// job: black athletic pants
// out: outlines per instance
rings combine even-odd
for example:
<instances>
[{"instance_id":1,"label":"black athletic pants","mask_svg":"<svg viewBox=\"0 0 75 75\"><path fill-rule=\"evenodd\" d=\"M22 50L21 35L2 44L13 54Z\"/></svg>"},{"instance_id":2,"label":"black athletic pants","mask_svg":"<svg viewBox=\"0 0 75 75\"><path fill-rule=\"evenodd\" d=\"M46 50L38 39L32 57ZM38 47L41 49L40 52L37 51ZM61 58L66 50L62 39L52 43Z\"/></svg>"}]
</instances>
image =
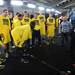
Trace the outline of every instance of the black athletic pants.
<instances>
[{"instance_id":1,"label":"black athletic pants","mask_svg":"<svg viewBox=\"0 0 75 75\"><path fill-rule=\"evenodd\" d=\"M40 45L41 43L41 39L40 30L36 30L38 31L34 30L32 33L32 44L33 46L37 44ZM35 42L37 39L37 43Z\"/></svg>"}]
</instances>

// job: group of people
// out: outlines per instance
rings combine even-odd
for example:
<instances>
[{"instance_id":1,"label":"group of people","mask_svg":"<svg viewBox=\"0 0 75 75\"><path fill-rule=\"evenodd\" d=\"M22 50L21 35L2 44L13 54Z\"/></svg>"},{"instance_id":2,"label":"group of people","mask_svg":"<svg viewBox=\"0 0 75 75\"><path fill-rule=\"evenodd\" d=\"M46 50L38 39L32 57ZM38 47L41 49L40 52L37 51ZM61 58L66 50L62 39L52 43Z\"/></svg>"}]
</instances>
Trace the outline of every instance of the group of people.
<instances>
[{"instance_id":1,"label":"group of people","mask_svg":"<svg viewBox=\"0 0 75 75\"><path fill-rule=\"evenodd\" d=\"M65 15L66 16L62 16L61 20L58 16L54 17L53 17L52 13L49 13L49 16L46 18L45 14L41 12L35 12L31 14L27 12L29 11L25 11L21 13L22 12L17 12L15 16L13 12L8 10L9 9L4 9L1 15L0 16L0 45L2 49L3 47L2 51L4 48L5 55L7 58L10 51L9 48L10 43L9 45L10 42L11 44L11 45L16 47L19 48L27 47L28 48L32 46L33 47L37 46L41 46L42 43L46 43L49 44L53 43L53 37L54 37L56 33L55 31L57 28L59 35L61 32L62 39L61 43L63 47L64 43L64 39L67 43L68 41L68 36L70 32L71 34L74 29L74 25L73 27L74 24L70 23L73 21L69 22L71 21L68 21L68 17ZM71 37L73 38L72 40L74 40L73 34L72 35ZM73 44L72 47L70 48L73 48ZM73 42L75 41L73 41L71 41Z\"/></svg>"},{"instance_id":2,"label":"group of people","mask_svg":"<svg viewBox=\"0 0 75 75\"><path fill-rule=\"evenodd\" d=\"M15 45L13 46L21 48L23 47L32 45L33 48L35 45L40 46L41 44L41 42L42 44L47 36L48 43L49 42L51 41L55 34L55 27L58 27L58 18L54 19L54 18L50 13L49 16L46 20L45 14L44 13L34 12L32 15L30 14L26 11L23 12L25 13L17 12L15 16L14 16L13 12L6 9L5 8L0 16L0 44L2 48L4 48L6 55L7 56L9 52L9 44L11 41L11 45Z\"/></svg>"}]
</instances>

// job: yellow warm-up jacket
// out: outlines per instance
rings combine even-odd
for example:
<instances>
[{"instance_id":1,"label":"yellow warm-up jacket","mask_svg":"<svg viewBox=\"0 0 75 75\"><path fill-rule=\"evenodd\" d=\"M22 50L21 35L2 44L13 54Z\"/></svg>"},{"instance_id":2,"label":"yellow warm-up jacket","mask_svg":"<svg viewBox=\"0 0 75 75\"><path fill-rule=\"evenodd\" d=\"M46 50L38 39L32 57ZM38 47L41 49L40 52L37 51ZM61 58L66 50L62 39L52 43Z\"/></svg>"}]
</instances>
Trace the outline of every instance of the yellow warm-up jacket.
<instances>
[{"instance_id":1,"label":"yellow warm-up jacket","mask_svg":"<svg viewBox=\"0 0 75 75\"><path fill-rule=\"evenodd\" d=\"M54 37L55 29L55 19L51 17L48 17L47 20L48 25L47 28L47 36L50 37Z\"/></svg>"},{"instance_id":2,"label":"yellow warm-up jacket","mask_svg":"<svg viewBox=\"0 0 75 75\"><path fill-rule=\"evenodd\" d=\"M21 20L17 19L19 18L17 17L13 19L13 22L12 29L18 26L26 25L30 25L30 19L28 18L23 17L23 19Z\"/></svg>"},{"instance_id":3,"label":"yellow warm-up jacket","mask_svg":"<svg viewBox=\"0 0 75 75\"><path fill-rule=\"evenodd\" d=\"M4 38L3 43L6 44L11 41L10 36L10 21L8 17L0 16L0 33L3 34Z\"/></svg>"},{"instance_id":4,"label":"yellow warm-up jacket","mask_svg":"<svg viewBox=\"0 0 75 75\"><path fill-rule=\"evenodd\" d=\"M14 16L13 20L18 19L18 16Z\"/></svg>"},{"instance_id":5,"label":"yellow warm-up jacket","mask_svg":"<svg viewBox=\"0 0 75 75\"><path fill-rule=\"evenodd\" d=\"M38 18L39 19L40 31L41 36L42 36L46 35L46 31L45 24L45 16L41 15L39 15Z\"/></svg>"},{"instance_id":6,"label":"yellow warm-up jacket","mask_svg":"<svg viewBox=\"0 0 75 75\"><path fill-rule=\"evenodd\" d=\"M18 26L22 26L23 24L22 20L17 19L13 19L12 29Z\"/></svg>"},{"instance_id":7,"label":"yellow warm-up jacket","mask_svg":"<svg viewBox=\"0 0 75 75\"><path fill-rule=\"evenodd\" d=\"M24 16L22 21L23 25L30 25L30 19L31 18L27 17Z\"/></svg>"},{"instance_id":8,"label":"yellow warm-up jacket","mask_svg":"<svg viewBox=\"0 0 75 75\"><path fill-rule=\"evenodd\" d=\"M31 39L32 38L30 26L28 25L22 25L24 26L19 26L14 28L11 32L11 34L13 38L14 42L17 47L22 47L23 43L29 39Z\"/></svg>"}]
</instances>

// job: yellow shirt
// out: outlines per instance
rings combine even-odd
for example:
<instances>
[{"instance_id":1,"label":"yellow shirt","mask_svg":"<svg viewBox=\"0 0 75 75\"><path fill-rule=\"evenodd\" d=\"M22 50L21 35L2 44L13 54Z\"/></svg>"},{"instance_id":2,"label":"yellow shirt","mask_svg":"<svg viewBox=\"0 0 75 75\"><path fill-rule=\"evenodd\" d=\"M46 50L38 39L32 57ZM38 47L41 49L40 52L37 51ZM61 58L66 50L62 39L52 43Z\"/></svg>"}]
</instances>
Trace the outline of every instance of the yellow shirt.
<instances>
[{"instance_id":1,"label":"yellow shirt","mask_svg":"<svg viewBox=\"0 0 75 75\"><path fill-rule=\"evenodd\" d=\"M20 26L24 25L24 24L23 20L15 19L13 20L12 29L18 26Z\"/></svg>"},{"instance_id":2,"label":"yellow shirt","mask_svg":"<svg viewBox=\"0 0 75 75\"><path fill-rule=\"evenodd\" d=\"M48 17L47 20L48 25L55 25L55 19L51 17Z\"/></svg>"},{"instance_id":3,"label":"yellow shirt","mask_svg":"<svg viewBox=\"0 0 75 75\"><path fill-rule=\"evenodd\" d=\"M9 17L0 16L0 28L2 26L6 28L7 26L10 30L10 22Z\"/></svg>"},{"instance_id":4,"label":"yellow shirt","mask_svg":"<svg viewBox=\"0 0 75 75\"><path fill-rule=\"evenodd\" d=\"M36 24L34 28L34 30L40 30L40 28L39 19L34 19L34 20Z\"/></svg>"},{"instance_id":5,"label":"yellow shirt","mask_svg":"<svg viewBox=\"0 0 75 75\"><path fill-rule=\"evenodd\" d=\"M23 17L22 23L24 24L22 25L29 25L30 23L30 18L26 17Z\"/></svg>"},{"instance_id":6,"label":"yellow shirt","mask_svg":"<svg viewBox=\"0 0 75 75\"><path fill-rule=\"evenodd\" d=\"M8 17L0 16L0 31L2 35L3 33L4 38L3 43L6 44L11 41L10 38L10 21Z\"/></svg>"},{"instance_id":7,"label":"yellow shirt","mask_svg":"<svg viewBox=\"0 0 75 75\"><path fill-rule=\"evenodd\" d=\"M48 23L47 30L47 36L50 37L54 37L55 29L55 22L54 18L50 17L48 17L47 22Z\"/></svg>"},{"instance_id":8,"label":"yellow shirt","mask_svg":"<svg viewBox=\"0 0 75 75\"><path fill-rule=\"evenodd\" d=\"M15 45L19 47L22 47L23 43L29 39L31 39L32 38L30 26L29 25L25 25L23 26L19 26L15 28L11 31L11 34L13 38Z\"/></svg>"},{"instance_id":9,"label":"yellow shirt","mask_svg":"<svg viewBox=\"0 0 75 75\"><path fill-rule=\"evenodd\" d=\"M39 21L40 29L41 36L46 35L46 31L45 24L45 16L41 15L38 16Z\"/></svg>"},{"instance_id":10,"label":"yellow shirt","mask_svg":"<svg viewBox=\"0 0 75 75\"><path fill-rule=\"evenodd\" d=\"M34 30L40 30L40 26L36 25L35 24Z\"/></svg>"},{"instance_id":11,"label":"yellow shirt","mask_svg":"<svg viewBox=\"0 0 75 75\"><path fill-rule=\"evenodd\" d=\"M14 16L13 20L18 19L18 16Z\"/></svg>"}]
</instances>

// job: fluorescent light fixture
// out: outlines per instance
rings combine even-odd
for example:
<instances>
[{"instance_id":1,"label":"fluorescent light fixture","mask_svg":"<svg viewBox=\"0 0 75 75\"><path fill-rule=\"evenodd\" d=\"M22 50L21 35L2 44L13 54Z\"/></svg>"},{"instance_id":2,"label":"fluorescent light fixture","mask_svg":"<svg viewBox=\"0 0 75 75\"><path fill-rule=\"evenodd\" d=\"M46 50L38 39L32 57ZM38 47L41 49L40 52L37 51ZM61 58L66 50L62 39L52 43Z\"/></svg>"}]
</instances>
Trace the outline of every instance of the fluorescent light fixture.
<instances>
[{"instance_id":1,"label":"fluorescent light fixture","mask_svg":"<svg viewBox=\"0 0 75 75\"><path fill-rule=\"evenodd\" d=\"M56 11L54 10L56 9L51 9L52 12Z\"/></svg>"},{"instance_id":2,"label":"fluorescent light fixture","mask_svg":"<svg viewBox=\"0 0 75 75\"><path fill-rule=\"evenodd\" d=\"M51 10L50 9L46 9L46 12L50 12Z\"/></svg>"},{"instance_id":3,"label":"fluorescent light fixture","mask_svg":"<svg viewBox=\"0 0 75 75\"><path fill-rule=\"evenodd\" d=\"M32 4L27 4L27 7L32 8L36 8L36 5Z\"/></svg>"},{"instance_id":4,"label":"fluorescent light fixture","mask_svg":"<svg viewBox=\"0 0 75 75\"><path fill-rule=\"evenodd\" d=\"M58 14L60 14L62 13L56 10L55 12Z\"/></svg>"},{"instance_id":5,"label":"fluorescent light fixture","mask_svg":"<svg viewBox=\"0 0 75 75\"><path fill-rule=\"evenodd\" d=\"M43 7L38 7L38 9L42 11L46 9Z\"/></svg>"},{"instance_id":6,"label":"fluorescent light fixture","mask_svg":"<svg viewBox=\"0 0 75 75\"><path fill-rule=\"evenodd\" d=\"M55 13L56 16L59 14Z\"/></svg>"},{"instance_id":7,"label":"fluorescent light fixture","mask_svg":"<svg viewBox=\"0 0 75 75\"><path fill-rule=\"evenodd\" d=\"M0 5L3 5L4 4L4 0L0 0Z\"/></svg>"},{"instance_id":8,"label":"fluorescent light fixture","mask_svg":"<svg viewBox=\"0 0 75 75\"><path fill-rule=\"evenodd\" d=\"M23 2L18 0L11 0L11 5L18 6L22 6L23 4Z\"/></svg>"}]
</instances>

